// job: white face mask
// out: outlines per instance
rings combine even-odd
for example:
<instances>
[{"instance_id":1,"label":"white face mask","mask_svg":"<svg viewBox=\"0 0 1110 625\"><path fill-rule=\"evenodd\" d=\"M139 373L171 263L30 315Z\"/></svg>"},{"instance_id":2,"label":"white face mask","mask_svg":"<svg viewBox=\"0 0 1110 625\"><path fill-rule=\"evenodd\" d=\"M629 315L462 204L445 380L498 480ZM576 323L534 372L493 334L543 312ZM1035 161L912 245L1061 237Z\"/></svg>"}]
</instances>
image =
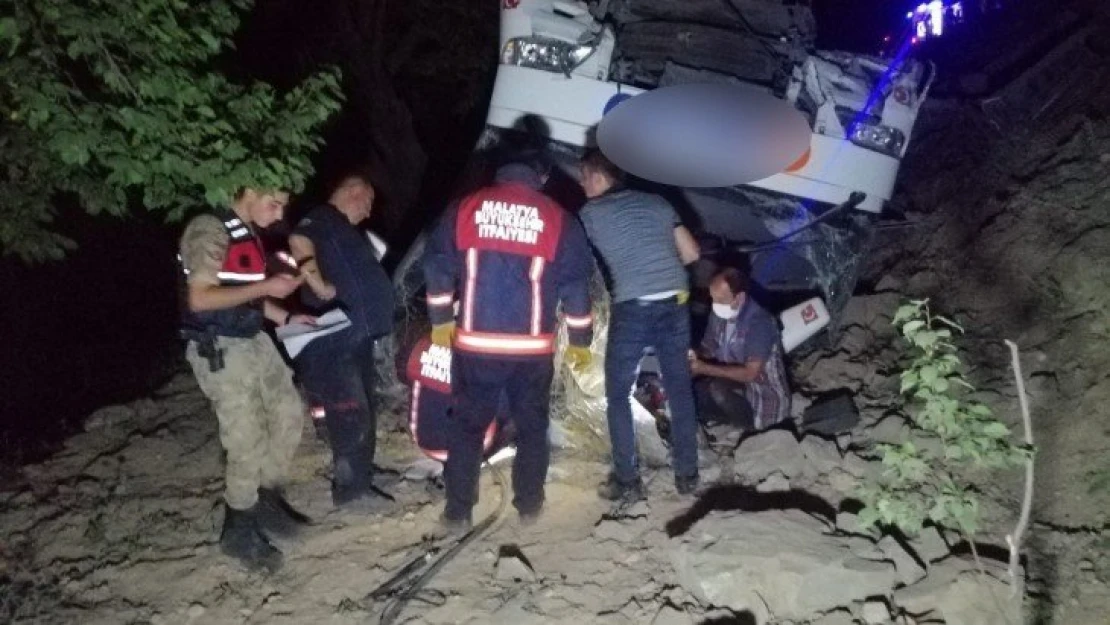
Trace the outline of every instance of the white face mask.
<instances>
[{"instance_id":1,"label":"white face mask","mask_svg":"<svg viewBox=\"0 0 1110 625\"><path fill-rule=\"evenodd\" d=\"M717 316L725 320L730 320L736 318L739 313L739 309L735 309L727 304L713 303L712 306L713 313Z\"/></svg>"}]
</instances>

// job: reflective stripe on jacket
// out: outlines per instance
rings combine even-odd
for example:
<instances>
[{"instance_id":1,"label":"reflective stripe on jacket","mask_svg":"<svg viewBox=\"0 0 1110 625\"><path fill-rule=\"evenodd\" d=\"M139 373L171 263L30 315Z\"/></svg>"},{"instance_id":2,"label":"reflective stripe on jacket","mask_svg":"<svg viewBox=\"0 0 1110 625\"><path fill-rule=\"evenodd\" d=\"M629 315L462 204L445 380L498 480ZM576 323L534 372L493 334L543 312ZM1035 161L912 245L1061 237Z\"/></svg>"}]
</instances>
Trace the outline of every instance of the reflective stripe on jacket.
<instances>
[{"instance_id":1,"label":"reflective stripe on jacket","mask_svg":"<svg viewBox=\"0 0 1110 625\"><path fill-rule=\"evenodd\" d=\"M449 323L454 317L453 303L459 302L455 348L467 352L505 357L538 357L554 353L560 303L572 344L588 346L593 335L589 283L593 268L592 255L580 223L555 202L525 182L509 181L484 188L462 200L442 217L429 237L424 262L429 313L433 324Z\"/></svg>"}]
</instances>

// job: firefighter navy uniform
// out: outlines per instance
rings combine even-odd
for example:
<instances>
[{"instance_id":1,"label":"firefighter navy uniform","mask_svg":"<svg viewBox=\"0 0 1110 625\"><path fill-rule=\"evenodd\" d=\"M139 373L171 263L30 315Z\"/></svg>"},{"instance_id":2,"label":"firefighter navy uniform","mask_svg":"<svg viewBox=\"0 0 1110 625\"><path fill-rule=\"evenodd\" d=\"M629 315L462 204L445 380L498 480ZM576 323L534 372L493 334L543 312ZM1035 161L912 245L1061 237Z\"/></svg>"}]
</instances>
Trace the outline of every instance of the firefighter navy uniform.
<instances>
[{"instance_id":1,"label":"firefighter navy uniform","mask_svg":"<svg viewBox=\"0 0 1110 625\"><path fill-rule=\"evenodd\" d=\"M580 223L561 206L540 192L544 180L530 165L509 164L498 170L495 183L464 198L443 216L429 236L424 259L428 309L432 325L456 323L452 369L452 391L456 401L444 475L447 491L445 520L467 521L476 502L483 437L497 410L498 399L504 392L516 430L517 453L513 468L514 506L523 514L534 514L542 507L548 460L549 393L553 375L553 357L560 304L571 345L588 346L593 335L589 283L593 268L592 256ZM453 309L456 298L460 307L457 321Z\"/></svg>"}]
</instances>

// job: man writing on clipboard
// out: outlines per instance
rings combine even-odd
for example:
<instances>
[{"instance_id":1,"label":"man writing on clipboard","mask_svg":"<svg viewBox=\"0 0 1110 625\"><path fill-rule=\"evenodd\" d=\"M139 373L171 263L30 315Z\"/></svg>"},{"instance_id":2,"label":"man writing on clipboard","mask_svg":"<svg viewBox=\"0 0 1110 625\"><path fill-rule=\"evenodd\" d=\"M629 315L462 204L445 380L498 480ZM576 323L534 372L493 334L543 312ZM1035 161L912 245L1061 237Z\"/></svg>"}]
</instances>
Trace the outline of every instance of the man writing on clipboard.
<instances>
[{"instance_id":1,"label":"man writing on clipboard","mask_svg":"<svg viewBox=\"0 0 1110 625\"><path fill-rule=\"evenodd\" d=\"M317 338L308 344L294 360L315 418L323 413L333 453L332 502L340 508L371 513L375 507L372 478L376 433L376 417L374 409L374 346L377 339L391 332L394 307L392 285L365 233L357 226L370 216L375 196L373 185L362 175L352 174L339 180L326 203L311 209L297 225L289 239L290 248L308 288L301 289L302 302L312 311L318 313L337 308L345 312L352 324L349 328Z\"/></svg>"}]
</instances>

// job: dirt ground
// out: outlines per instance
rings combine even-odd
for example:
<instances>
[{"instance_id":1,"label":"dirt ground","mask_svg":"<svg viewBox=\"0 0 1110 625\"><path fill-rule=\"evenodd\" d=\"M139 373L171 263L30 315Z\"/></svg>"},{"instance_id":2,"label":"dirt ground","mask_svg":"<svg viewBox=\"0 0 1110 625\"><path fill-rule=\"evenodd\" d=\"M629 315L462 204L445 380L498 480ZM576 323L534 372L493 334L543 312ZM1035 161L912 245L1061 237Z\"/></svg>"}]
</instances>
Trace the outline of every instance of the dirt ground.
<instances>
[{"instance_id":1,"label":"dirt ground","mask_svg":"<svg viewBox=\"0 0 1110 625\"><path fill-rule=\"evenodd\" d=\"M331 508L327 477L330 453L307 427L289 496L315 523L298 543L282 543L286 565L275 575L248 573L218 551L222 472L216 428L199 392L184 375L157 399L103 410L93 418L96 428L71 440L68 450L43 465L29 467L21 484L9 484L1 496L5 575L15 582L4 586L0 607L16 623L375 623L381 606L365 600L366 595L417 554L435 531L443 497L429 482L402 481L390 489L399 501L370 516L338 513ZM537 525L523 528L510 507L501 524L445 567L428 587L442 596L415 600L398 622L451 623L525 623L529 622L646 623L671 604L681 606L693 601L671 577L664 523L685 511L692 501L679 499L668 476L654 473L648 483L652 502L614 532L595 527L609 508L594 493L607 468L599 463L557 455L551 475L546 513ZM503 550L520 550L534 569L534 577L519 581L498 576L497 555ZM383 464L400 468L416 457L402 433L387 435L380 454ZM496 509L501 491L487 469L476 519Z\"/></svg>"}]
</instances>

